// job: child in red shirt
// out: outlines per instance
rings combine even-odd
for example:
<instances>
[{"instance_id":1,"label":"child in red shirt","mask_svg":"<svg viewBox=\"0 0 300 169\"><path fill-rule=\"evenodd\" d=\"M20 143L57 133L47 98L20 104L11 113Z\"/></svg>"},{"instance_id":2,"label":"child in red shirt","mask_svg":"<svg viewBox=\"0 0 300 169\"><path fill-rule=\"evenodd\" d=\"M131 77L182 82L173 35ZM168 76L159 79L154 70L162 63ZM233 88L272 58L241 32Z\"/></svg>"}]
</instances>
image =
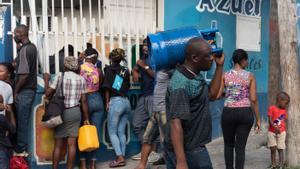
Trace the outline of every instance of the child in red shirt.
<instances>
[{"instance_id":1,"label":"child in red shirt","mask_svg":"<svg viewBox=\"0 0 300 169\"><path fill-rule=\"evenodd\" d=\"M284 163L283 151L286 147L285 143L286 137L286 120L288 115L286 110L288 106L290 99L289 95L285 92L281 92L277 94L276 101L276 105L273 105L269 107L268 114L269 123L268 140L268 147L270 148L271 152L271 157L272 165L268 168L273 169L277 168L276 165L276 150L278 151L279 155L279 165L278 169L282 167Z\"/></svg>"}]
</instances>

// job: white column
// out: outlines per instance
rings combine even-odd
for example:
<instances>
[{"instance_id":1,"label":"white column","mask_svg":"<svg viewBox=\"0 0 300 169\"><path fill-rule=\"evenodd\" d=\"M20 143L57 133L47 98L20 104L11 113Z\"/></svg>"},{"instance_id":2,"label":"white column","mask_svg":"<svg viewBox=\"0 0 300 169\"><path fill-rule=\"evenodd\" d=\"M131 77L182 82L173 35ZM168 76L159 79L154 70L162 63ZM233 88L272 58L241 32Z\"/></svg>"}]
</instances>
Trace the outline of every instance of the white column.
<instances>
[{"instance_id":1,"label":"white column","mask_svg":"<svg viewBox=\"0 0 300 169\"><path fill-rule=\"evenodd\" d=\"M151 33L155 33L156 31L156 3L155 1L157 0L151 0L150 11L151 9L151 15L150 13L151 19L151 23L150 21L151 26L152 30L151 28Z\"/></svg>"},{"instance_id":2,"label":"white column","mask_svg":"<svg viewBox=\"0 0 300 169\"><path fill-rule=\"evenodd\" d=\"M105 43L105 32L104 19L102 19L100 25L101 23L101 53L103 58L104 64L109 64L109 62L106 56Z\"/></svg>"},{"instance_id":3,"label":"white column","mask_svg":"<svg viewBox=\"0 0 300 169\"><path fill-rule=\"evenodd\" d=\"M55 14L55 5L54 0L52 0L52 9L51 7L52 11L52 18L54 18ZM54 21L54 20L53 19L53 21Z\"/></svg>"},{"instance_id":4,"label":"white column","mask_svg":"<svg viewBox=\"0 0 300 169\"><path fill-rule=\"evenodd\" d=\"M128 67L131 71L132 65L132 54L131 50L132 46L131 41L131 22L129 19L129 22L128 27L124 27L126 28L127 36L127 59ZM130 5L130 3L127 3L127 0L125 0L125 8L126 14L124 16L127 18L131 18L131 12L129 7ZM124 20L126 20L125 18Z\"/></svg>"},{"instance_id":5,"label":"white column","mask_svg":"<svg viewBox=\"0 0 300 169\"><path fill-rule=\"evenodd\" d=\"M64 31L65 30L64 25L65 25L64 22L64 0L61 0L61 13L62 27L62 31ZM67 23L66 22L66 24L67 24Z\"/></svg>"},{"instance_id":6,"label":"white column","mask_svg":"<svg viewBox=\"0 0 300 169\"><path fill-rule=\"evenodd\" d=\"M74 32L73 36L74 42L74 55L76 59L78 57L77 53L78 49L78 33L77 22L77 18L75 18L77 17L73 18L73 24Z\"/></svg>"},{"instance_id":7,"label":"white column","mask_svg":"<svg viewBox=\"0 0 300 169\"><path fill-rule=\"evenodd\" d=\"M11 26L11 30L12 36L13 38L14 33L14 30L16 26L16 19L13 13L13 9L14 5L13 4L13 0L11 0L11 23L12 21ZM13 58L16 58L17 54L16 43L15 44L14 40L12 37L13 48Z\"/></svg>"},{"instance_id":8,"label":"white column","mask_svg":"<svg viewBox=\"0 0 300 169\"><path fill-rule=\"evenodd\" d=\"M143 20L144 35L145 38L147 35L147 21L148 23L147 19L147 15L146 4L145 0L142 0L143 4L142 6L143 16L142 14L143 18L142 20Z\"/></svg>"},{"instance_id":9,"label":"white column","mask_svg":"<svg viewBox=\"0 0 300 169\"><path fill-rule=\"evenodd\" d=\"M21 12L21 18L24 14L24 9L23 0L20 0L20 4ZM13 1L14 0L12 0L12 1Z\"/></svg>"},{"instance_id":10,"label":"white column","mask_svg":"<svg viewBox=\"0 0 300 169\"><path fill-rule=\"evenodd\" d=\"M110 50L108 51L112 51L114 47L114 35L113 26L114 20L112 16L111 3L112 2L107 3L109 4L109 12L108 10L109 16L109 21L110 19L109 24L109 42Z\"/></svg>"},{"instance_id":11,"label":"white column","mask_svg":"<svg viewBox=\"0 0 300 169\"><path fill-rule=\"evenodd\" d=\"M92 37L92 44L95 49L96 47L96 37L95 26L96 26L95 22L95 18L92 18L91 28L92 30L91 29Z\"/></svg>"},{"instance_id":12,"label":"white column","mask_svg":"<svg viewBox=\"0 0 300 169\"><path fill-rule=\"evenodd\" d=\"M83 34L83 50L87 49L86 48L87 39L86 38L86 20L84 17L82 21L83 21L83 26L82 24L83 28L82 32Z\"/></svg>"},{"instance_id":13,"label":"white column","mask_svg":"<svg viewBox=\"0 0 300 169\"><path fill-rule=\"evenodd\" d=\"M102 1L98 0L98 18L99 22L98 20L99 26L98 24L99 28L100 38L100 43L101 53L99 54L99 58L100 58L103 64L103 65L108 64L108 61L105 55L105 39L104 35L105 31L104 24L104 19L101 18L101 2Z\"/></svg>"},{"instance_id":14,"label":"white column","mask_svg":"<svg viewBox=\"0 0 300 169\"><path fill-rule=\"evenodd\" d=\"M31 19L32 23L31 26L32 24L33 37L32 41L36 46L38 45L37 42L38 42L37 35L38 28L37 24L36 9L36 5L35 0L28 0L28 1L30 12ZM38 66L42 59L41 56L40 49L38 49L38 56L37 69L38 71ZM16 49L15 46L14 49Z\"/></svg>"},{"instance_id":15,"label":"white column","mask_svg":"<svg viewBox=\"0 0 300 169\"><path fill-rule=\"evenodd\" d=\"M12 24L11 22L12 36L13 36L14 29L16 28L16 17L14 16L12 16ZM15 59L17 57L17 53L16 44L13 39L13 58Z\"/></svg>"},{"instance_id":16,"label":"white column","mask_svg":"<svg viewBox=\"0 0 300 169\"><path fill-rule=\"evenodd\" d=\"M71 6L71 22L72 28L72 32L74 32L74 23L73 25L74 17L74 7L73 0L70 0Z\"/></svg>"},{"instance_id":17,"label":"white column","mask_svg":"<svg viewBox=\"0 0 300 169\"><path fill-rule=\"evenodd\" d=\"M26 16L24 16L24 9L23 0L20 0L21 16L21 24L27 25L26 24Z\"/></svg>"},{"instance_id":18,"label":"white column","mask_svg":"<svg viewBox=\"0 0 300 169\"><path fill-rule=\"evenodd\" d=\"M98 0L98 32L101 38L101 2L102 1ZM101 55L99 52L99 58ZM100 43L101 45L101 41L100 39ZM100 50L98 51L100 52ZM95 47L96 49L96 46ZM101 49L101 46L100 47Z\"/></svg>"},{"instance_id":19,"label":"white column","mask_svg":"<svg viewBox=\"0 0 300 169\"><path fill-rule=\"evenodd\" d=\"M122 30L123 25L124 21L123 23L124 20L123 19L119 21L120 22L115 25L117 26L118 24L118 44L119 48L123 48L123 39L122 35L123 37ZM122 14L124 15L126 13L122 13L122 11L120 7L120 3L119 0L117 0L117 9L116 11L117 15L116 13L117 17L116 20L123 17Z\"/></svg>"},{"instance_id":20,"label":"white column","mask_svg":"<svg viewBox=\"0 0 300 169\"><path fill-rule=\"evenodd\" d=\"M82 0L79 0L80 6L80 20L81 28L81 32L83 32L83 15L82 11L83 13L82 6Z\"/></svg>"},{"instance_id":21,"label":"white column","mask_svg":"<svg viewBox=\"0 0 300 169\"><path fill-rule=\"evenodd\" d=\"M138 25L136 21L135 24L135 37L136 53L136 61L140 59L139 54L140 54L139 49L140 51L139 44L139 23ZM137 0L134 0L134 18L138 19L137 16L138 16L137 11Z\"/></svg>"},{"instance_id":22,"label":"white column","mask_svg":"<svg viewBox=\"0 0 300 169\"><path fill-rule=\"evenodd\" d=\"M59 59L59 48L58 43L59 39L58 37L59 33L58 24L58 17L54 17L53 22L54 29L55 45L55 73L58 73L59 71L59 64L60 66Z\"/></svg>"},{"instance_id":23,"label":"white column","mask_svg":"<svg viewBox=\"0 0 300 169\"><path fill-rule=\"evenodd\" d=\"M92 22L92 2L93 1L89 0L89 24L93 23Z\"/></svg>"},{"instance_id":24,"label":"white column","mask_svg":"<svg viewBox=\"0 0 300 169\"><path fill-rule=\"evenodd\" d=\"M37 45L37 33L38 29L37 31L38 25L37 27L38 23L37 25L36 9L35 0L28 0L30 10L32 25L33 36L33 40L32 40L35 45Z\"/></svg>"},{"instance_id":25,"label":"white column","mask_svg":"<svg viewBox=\"0 0 300 169\"><path fill-rule=\"evenodd\" d=\"M51 23L51 25L52 23L51 28L52 33L54 30L54 24L55 10L55 5L54 0L51 0L51 11L52 9L51 16L52 21Z\"/></svg>"},{"instance_id":26,"label":"white column","mask_svg":"<svg viewBox=\"0 0 300 169\"><path fill-rule=\"evenodd\" d=\"M69 55L68 48L68 21L67 16L66 18L65 16L63 21L65 22L64 29L64 55L65 57Z\"/></svg>"},{"instance_id":27,"label":"white column","mask_svg":"<svg viewBox=\"0 0 300 169\"><path fill-rule=\"evenodd\" d=\"M43 22L43 27L44 39L43 44L44 50L43 54L44 52L44 58L43 56L44 61L43 66L44 64L43 68L44 66L44 72L49 73L49 44L48 27L48 14L47 12L48 0L43 0L42 3L42 10L43 18L42 16Z\"/></svg>"},{"instance_id":28,"label":"white column","mask_svg":"<svg viewBox=\"0 0 300 169\"><path fill-rule=\"evenodd\" d=\"M14 10L13 9L14 5L13 0L11 0L11 19L13 19L14 14ZM30 4L30 0L28 0L29 5ZM11 32L15 31L13 30L13 28Z\"/></svg>"},{"instance_id":29,"label":"white column","mask_svg":"<svg viewBox=\"0 0 300 169\"><path fill-rule=\"evenodd\" d=\"M165 30L164 29L164 0L158 0L158 6L157 4L158 8L158 29L161 31Z\"/></svg>"}]
</instances>

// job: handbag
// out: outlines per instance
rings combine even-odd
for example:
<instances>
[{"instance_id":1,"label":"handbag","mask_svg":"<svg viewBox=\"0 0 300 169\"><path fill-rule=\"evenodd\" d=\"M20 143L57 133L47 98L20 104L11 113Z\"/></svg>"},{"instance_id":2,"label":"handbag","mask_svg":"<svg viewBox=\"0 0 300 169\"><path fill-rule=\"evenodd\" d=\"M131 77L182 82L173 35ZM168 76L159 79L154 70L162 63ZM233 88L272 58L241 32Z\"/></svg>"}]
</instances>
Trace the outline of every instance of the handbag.
<instances>
[{"instance_id":1,"label":"handbag","mask_svg":"<svg viewBox=\"0 0 300 169\"><path fill-rule=\"evenodd\" d=\"M119 73L118 75L117 73L114 79L114 81L112 87L112 88L118 91L120 91L120 90L122 87L126 71L127 71L126 67L122 67L120 72Z\"/></svg>"},{"instance_id":2,"label":"handbag","mask_svg":"<svg viewBox=\"0 0 300 169\"><path fill-rule=\"evenodd\" d=\"M78 146L80 151L83 152L90 152L99 148L100 146L97 132L97 128L93 125L83 125L83 126L79 128L78 139Z\"/></svg>"},{"instance_id":3,"label":"handbag","mask_svg":"<svg viewBox=\"0 0 300 169\"><path fill-rule=\"evenodd\" d=\"M28 164L24 158L25 157L13 156L10 160L9 168L12 169L29 169L29 165Z\"/></svg>"},{"instance_id":4,"label":"handbag","mask_svg":"<svg viewBox=\"0 0 300 169\"><path fill-rule=\"evenodd\" d=\"M63 123L62 116L63 113L65 108L64 102L63 83L64 75L62 72L62 75L55 93L49 101L48 103L45 103L45 113L42 118L42 125L49 128L53 128Z\"/></svg>"}]
</instances>

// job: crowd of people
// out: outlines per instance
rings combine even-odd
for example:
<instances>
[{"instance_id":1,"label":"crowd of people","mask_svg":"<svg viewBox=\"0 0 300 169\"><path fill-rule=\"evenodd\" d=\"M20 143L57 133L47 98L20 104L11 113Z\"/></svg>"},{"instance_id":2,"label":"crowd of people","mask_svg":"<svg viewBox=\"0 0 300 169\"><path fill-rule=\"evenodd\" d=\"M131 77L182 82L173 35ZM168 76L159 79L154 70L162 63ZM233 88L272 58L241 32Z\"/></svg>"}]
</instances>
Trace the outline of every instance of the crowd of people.
<instances>
[{"instance_id":1,"label":"crowd of people","mask_svg":"<svg viewBox=\"0 0 300 169\"><path fill-rule=\"evenodd\" d=\"M125 51L120 48L113 49L109 55L110 65L106 65L103 70L97 50L90 46L80 54L79 60L72 55L59 57L61 61L60 72L51 80L50 74L44 72L45 92L46 98L51 98L61 84L63 90L65 110L62 115L63 123L54 129L55 144L53 152L53 169L58 168L64 142L67 142L67 168L72 169L77 153L79 152L80 169L95 169L98 158L96 155L98 150L90 152L81 152L77 151L77 140L79 127L84 124L91 124L96 126L99 138L105 112L107 112L108 132L116 157L113 161L107 165L111 168L126 166L126 138L125 131L131 106L127 97L130 86L130 78L131 74L134 82L141 82L141 94L138 100L132 123L134 131L141 144L141 152L131 158L135 160L140 160L135 169L145 169L148 162L161 164L165 163L168 169L213 169L210 157L205 145L211 141L212 127L212 121L209 106L210 101L224 98L224 107L221 120L224 142L224 154L226 169L244 169L246 143L255 118L255 129L258 133L260 129L260 117L256 92L256 83L255 76L246 70L248 63L248 55L246 51L238 49L233 52L232 60L235 66L230 70L223 73L223 67L225 58L224 53L220 56L212 55L209 43L201 38L191 38L186 45L184 62L171 69L163 69L156 72L151 66L148 51L147 41L143 40L143 54L136 64L131 73L126 65L126 58ZM18 54L13 64L0 63L0 169L8 169L11 155L26 157L30 154L28 147L28 135L32 104L36 93L37 83L37 50L34 44L28 39L28 27L24 25L18 25L14 31L14 39L18 47ZM271 150L272 164L269 169L281 167L284 163L283 151L285 147L287 109L289 102L289 94L280 91L275 104L270 107L268 112L269 122L268 145ZM201 72L209 70L215 61L216 69L212 81L208 84ZM12 144L10 137L16 133L16 142ZM276 161L276 153L278 149L280 159L278 165ZM55 67L50 63L52 73Z\"/></svg>"}]
</instances>

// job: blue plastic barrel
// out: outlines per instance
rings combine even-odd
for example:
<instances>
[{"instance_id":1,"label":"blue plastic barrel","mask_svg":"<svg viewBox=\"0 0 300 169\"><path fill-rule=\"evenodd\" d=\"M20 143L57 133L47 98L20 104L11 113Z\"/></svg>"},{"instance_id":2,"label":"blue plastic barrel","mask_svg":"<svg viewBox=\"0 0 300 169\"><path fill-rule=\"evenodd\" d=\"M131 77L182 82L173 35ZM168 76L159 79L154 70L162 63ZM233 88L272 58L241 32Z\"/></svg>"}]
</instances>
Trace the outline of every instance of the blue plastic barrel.
<instances>
[{"instance_id":1,"label":"blue plastic barrel","mask_svg":"<svg viewBox=\"0 0 300 169\"><path fill-rule=\"evenodd\" d=\"M218 29L201 30L197 27L187 27L185 28L175 29L162 32L159 32L155 34L150 34L147 36L149 55L151 58L151 65L153 69L158 70L165 68L171 68L175 67L177 63L182 63L184 60L184 52L186 44L191 38L197 37L201 37L207 40L215 40L216 36L216 32L218 32ZM212 49L213 53L218 53L222 52L222 49L218 47L216 43L212 45Z\"/></svg>"}]
</instances>

